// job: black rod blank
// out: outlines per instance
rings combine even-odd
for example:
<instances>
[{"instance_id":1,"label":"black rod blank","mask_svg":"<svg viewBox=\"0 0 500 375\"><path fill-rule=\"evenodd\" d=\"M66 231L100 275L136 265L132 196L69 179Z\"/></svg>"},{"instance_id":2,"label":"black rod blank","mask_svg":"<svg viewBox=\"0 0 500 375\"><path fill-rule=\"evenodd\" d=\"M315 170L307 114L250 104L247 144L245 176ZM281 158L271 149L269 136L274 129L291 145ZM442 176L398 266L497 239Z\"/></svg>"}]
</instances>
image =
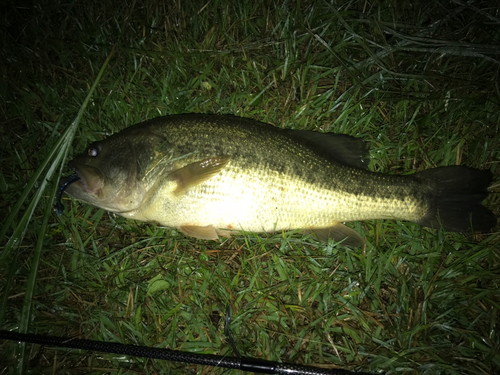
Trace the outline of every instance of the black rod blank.
<instances>
[{"instance_id":1,"label":"black rod blank","mask_svg":"<svg viewBox=\"0 0 500 375\"><path fill-rule=\"evenodd\" d=\"M355 373L338 369L325 369L309 366L291 364L244 357L239 358L207 354L184 352L175 350L99 341L32 334L26 334L9 331L0 330L0 339L32 343L50 346L78 349L116 354L120 354L179 362L234 369L238 369L244 371L251 371L266 374L301 375L351 375ZM357 374L367 374L365 373L356 373Z\"/></svg>"}]
</instances>

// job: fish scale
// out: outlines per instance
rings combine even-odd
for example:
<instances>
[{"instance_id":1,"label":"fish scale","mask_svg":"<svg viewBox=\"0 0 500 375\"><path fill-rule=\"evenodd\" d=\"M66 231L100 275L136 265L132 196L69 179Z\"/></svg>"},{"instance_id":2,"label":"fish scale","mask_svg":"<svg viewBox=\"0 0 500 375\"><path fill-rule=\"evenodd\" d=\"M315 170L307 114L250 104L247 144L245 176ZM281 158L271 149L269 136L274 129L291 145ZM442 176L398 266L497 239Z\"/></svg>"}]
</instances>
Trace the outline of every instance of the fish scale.
<instances>
[{"instance_id":1,"label":"fish scale","mask_svg":"<svg viewBox=\"0 0 500 375\"><path fill-rule=\"evenodd\" d=\"M89 147L88 151L78 156L70 163L79 178L67 187L66 192L78 199L133 219L156 222L164 226L178 228L185 233L203 239L215 239L220 235L230 236L229 230L243 230L253 232L266 232L295 229L313 230L323 239L331 237L357 247L363 243L360 235L340 222L376 219L395 219L417 222L423 225L461 231L469 229L489 230L496 222L494 215L481 204L492 178L491 172L458 166L437 168L405 176L389 175L371 172L366 169L364 142L348 136L279 129L270 125L234 116L198 115L179 115L158 118L133 126Z\"/></svg>"},{"instance_id":2,"label":"fish scale","mask_svg":"<svg viewBox=\"0 0 500 375\"><path fill-rule=\"evenodd\" d=\"M230 154L232 149L239 149L238 153L231 154L231 163L216 176L200 185L194 187L177 199L170 199L172 192L167 189L163 190L138 210L137 215L147 221L155 221L166 226L177 227L184 225L214 226L225 229L239 225L242 230L257 232L301 228L326 227L337 221L353 221L380 218L407 219L415 221L421 218L425 212L425 204L412 197L411 181L406 180L403 189L399 183L401 178L373 174L340 165L333 168L310 150L290 144L287 139L278 136L268 144L281 150L279 155L288 162L276 160L272 152L265 152L259 157L250 158L252 152L261 143L262 133L239 132L235 131L230 139L220 143L214 142L221 136L226 125L209 126L205 123L186 124L190 132L175 127L169 132L169 142L181 145L179 154L197 152L198 159L220 154ZM370 191L362 189L363 185L358 182L370 178ZM198 160L191 158L183 161L179 167ZM208 132L214 134L209 141L204 137ZM164 210L157 210L159 201ZM275 201L278 208L272 207ZM382 189L382 194L376 192Z\"/></svg>"}]
</instances>

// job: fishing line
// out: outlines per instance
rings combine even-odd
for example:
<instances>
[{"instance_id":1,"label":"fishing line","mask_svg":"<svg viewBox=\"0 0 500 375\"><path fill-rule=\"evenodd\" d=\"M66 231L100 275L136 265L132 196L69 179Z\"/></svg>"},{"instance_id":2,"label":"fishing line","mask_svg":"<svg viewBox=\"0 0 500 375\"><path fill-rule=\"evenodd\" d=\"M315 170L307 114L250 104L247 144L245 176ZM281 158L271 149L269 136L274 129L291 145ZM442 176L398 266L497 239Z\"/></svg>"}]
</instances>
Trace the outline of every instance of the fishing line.
<instances>
[{"instance_id":1,"label":"fishing line","mask_svg":"<svg viewBox=\"0 0 500 375\"><path fill-rule=\"evenodd\" d=\"M368 375L368 373L355 373L350 371L337 369L326 369L309 366L275 362L261 359L243 357L239 358L216 355L193 353L161 348L148 347L126 344L99 341L32 334L26 334L2 330L0 330L0 339L10 340L20 342L25 342L50 346L85 350L116 354L121 354L139 357L164 360L209 366L232 369L238 369L245 372L253 372L267 374L300 375Z\"/></svg>"}]
</instances>

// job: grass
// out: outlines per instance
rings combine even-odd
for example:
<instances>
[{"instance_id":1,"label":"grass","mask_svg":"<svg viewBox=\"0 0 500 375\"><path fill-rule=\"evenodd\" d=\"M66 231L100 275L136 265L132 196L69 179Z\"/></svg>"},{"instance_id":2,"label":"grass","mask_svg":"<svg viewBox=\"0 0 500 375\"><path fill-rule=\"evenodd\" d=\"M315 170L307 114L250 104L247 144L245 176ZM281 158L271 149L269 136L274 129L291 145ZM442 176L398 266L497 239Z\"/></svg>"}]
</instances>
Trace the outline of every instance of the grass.
<instances>
[{"instance_id":1,"label":"grass","mask_svg":"<svg viewBox=\"0 0 500 375\"><path fill-rule=\"evenodd\" d=\"M223 324L227 304L232 312L231 331L241 354L270 360L393 374L491 374L500 371L499 323L500 291L500 260L498 226L492 233L470 236L422 228L415 224L386 220L351 224L367 237L367 249L349 250L335 243L321 244L299 233L245 234L215 242L187 238L175 230L128 220L65 198L66 213L58 217L52 210L59 176L68 174L66 160L92 142L141 121L163 115L194 112L239 115L285 127L350 134L369 141L372 171L403 174L438 166L460 164L493 171L495 179L487 205L499 215L500 106L499 77L500 57L498 2L305 2L149 1L128 3L118 8L110 1L89 4L40 1L27 6L11 3L3 6L0 86L1 134L0 205L2 220L0 266L0 328L233 356ZM215 368L1 342L1 373L177 374L239 373Z\"/></svg>"}]
</instances>

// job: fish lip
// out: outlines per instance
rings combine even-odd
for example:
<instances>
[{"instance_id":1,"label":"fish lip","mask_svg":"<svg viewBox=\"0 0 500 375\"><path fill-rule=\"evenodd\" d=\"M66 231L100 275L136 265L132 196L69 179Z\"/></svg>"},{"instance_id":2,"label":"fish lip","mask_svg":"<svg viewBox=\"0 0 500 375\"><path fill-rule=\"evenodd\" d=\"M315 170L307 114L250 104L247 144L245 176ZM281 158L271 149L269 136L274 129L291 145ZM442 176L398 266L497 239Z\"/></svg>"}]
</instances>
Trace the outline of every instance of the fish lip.
<instances>
[{"instance_id":1,"label":"fish lip","mask_svg":"<svg viewBox=\"0 0 500 375\"><path fill-rule=\"evenodd\" d=\"M73 168L73 173L77 174L80 179L77 181L75 182L78 183L83 187L86 192L90 193L94 193L88 186L84 177L82 173L79 172L77 168Z\"/></svg>"},{"instance_id":2,"label":"fish lip","mask_svg":"<svg viewBox=\"0 0 500 375\"><path fill-rule=\"evenodd\" d=\"M68 187L70 190L72 185L76 189L81 190L83 193L93 195L101 195L104 183L104 177L102 173L99 169L89 165L76 163L72 160L68 165L79 178L80 179ZM78 183L78 185L74 185Z\"/></svg>"},{"instance_id":3,"label":"fish lip","mask_svg":"<svg viewBox=\"0 0 500 375\"><path fill-rule=\"evenodd\" d=\"M72 185L79 184L79 185L84 188L82 189L88 193L92 193L91 189L89 188L83 175L83 173L81 173L76 165L73 161L72 161L68 163L68 165L72 170L74 175L75 173L79 178L79 180L74 182Z\"/></svg>"}]
</instances>

